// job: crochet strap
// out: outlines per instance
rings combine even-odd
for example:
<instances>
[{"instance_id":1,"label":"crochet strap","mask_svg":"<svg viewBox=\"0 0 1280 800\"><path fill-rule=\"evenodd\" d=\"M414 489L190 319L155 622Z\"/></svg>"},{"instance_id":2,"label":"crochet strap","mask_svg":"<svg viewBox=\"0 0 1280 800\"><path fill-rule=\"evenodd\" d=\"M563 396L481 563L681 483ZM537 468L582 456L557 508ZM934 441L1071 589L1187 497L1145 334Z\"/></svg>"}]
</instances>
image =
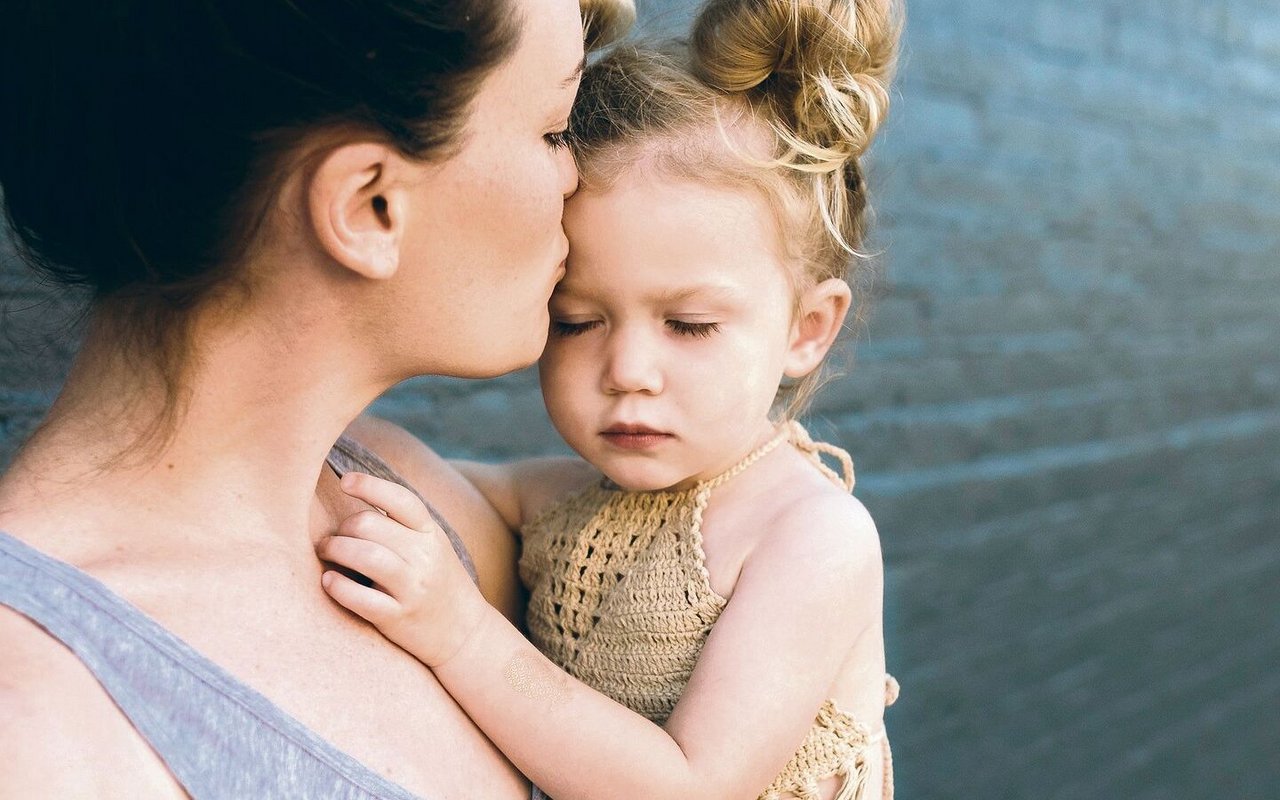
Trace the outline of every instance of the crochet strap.
<instances>
[{"instance_id":1,"label":"crochet strap","mask_svg":"<svg viewBox=\"0 0 1280 800\"><path fill-rule=\"evenodd\" d=\"M721 485L739 474L783 443L788 441L801 452L823 474L838 486L842 486L846 492L852 490L855 482L854 467L851 456L843 449L829 443L814 441L799 421L789 420L780 425L774 437L753 451L729 470L702 483L699 488L706 492ZM839 473L827 466L820 458L823 453L830 455L840 463L841 469Z\"/></svg>"},{"instance_id":2,"label":"crochet strap","mask_svg":"<svg viewBox=\"0 0 1280 800\"><path fill-rule=\"evenodd\" d=\"M834 800L872 800L868 796L871 768L870 751L873 747L880 751L882 774L882 788L880 800L894 800L894 788L892 754L885 730L882 726L880 731L868 739L867 748L857 753L850 763L842 770L842 780Z\"/></svg>"},{"instance_id":3,"label":"crochet strap","mask_svg":"<svg viewBox=\"0 0 1280 800\"><path fill-rule=\"evenodd\" d=\"M783 430L788 433L791 443L806 456L820 471L837 485L843 487L846 492L852 491L855 483L854 465L851 457L845 450L829 443L814 441L800 423L794 420L790 420L783 425ZM841 469L839 473L827 466L820 458L823 453L830 455L840 463Z\"/></svg>"},{"instance_id":4,"label":"crochet strap","mask_svg":"<svg viewBox=\"0 0 1280 800\"><path fill-rule=\"evenodd\" d=\"M866 792L870 776L870 767L865 754L859 754L854 763L849 766L843 778L842 784L834 800L866 800Z\"/></svg>"},{"instance_id":5,"label":"crochet strap","mask_svg":"<svg viewBox=\"0 0 1280 800\"><path fill-rule=\"evenodd\" d=\"M717 476L709 479L701 484L700 489L709 490L721 485L739 474L763 457L775 449L789 438L789 428L784 424L770 440L750 453L733 467Z\"/></svg>"}]
</instances>

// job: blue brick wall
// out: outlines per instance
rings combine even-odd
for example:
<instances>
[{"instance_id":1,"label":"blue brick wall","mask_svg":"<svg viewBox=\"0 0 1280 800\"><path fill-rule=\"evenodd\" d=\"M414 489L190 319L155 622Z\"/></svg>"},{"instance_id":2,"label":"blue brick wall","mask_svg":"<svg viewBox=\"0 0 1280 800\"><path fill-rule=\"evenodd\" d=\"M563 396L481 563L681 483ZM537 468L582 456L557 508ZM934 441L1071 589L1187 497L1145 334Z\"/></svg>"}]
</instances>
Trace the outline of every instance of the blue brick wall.
<instances>
[{"instance_id":1,"label":"blue brick wall","mask_svg":"<svg viewBox=\"0 0 1280 800\"><path fill-rule=\"evenodd\" d=\"M820 396L810 427L853 450L859 466L859 494L880 523L887 563L887 630L890 664L905 689L888 718L896 749L900 796L907 798L1165 798L1272 797L1280 784L1276 714L1280 706L1280 547L1280 291L1280 6L1260 0L1094 0L913 0L894 114L872 156L882 277L870 324L838 356L848 374ZM494 457L560 450L540 406L535 378L527 372L488 383L417 379L390 392L376 406L449 454ZM0 460L36 418L66 362L70 338L59 322L72 305L49 297L6 262L0 273L5 314L0 343ZM681 30L689 18L688 2L641 2L642 23L650 30Z\"/></svg>"}]
</instances>

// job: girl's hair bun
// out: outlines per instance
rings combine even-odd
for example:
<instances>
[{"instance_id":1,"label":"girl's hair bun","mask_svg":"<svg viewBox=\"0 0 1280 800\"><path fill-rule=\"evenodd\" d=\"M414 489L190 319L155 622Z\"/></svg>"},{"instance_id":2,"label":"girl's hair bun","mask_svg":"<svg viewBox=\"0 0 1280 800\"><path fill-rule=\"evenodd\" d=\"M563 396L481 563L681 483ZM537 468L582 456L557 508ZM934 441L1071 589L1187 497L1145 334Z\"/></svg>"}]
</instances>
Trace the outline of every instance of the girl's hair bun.
<instances>
[{"instance_id":1,"label":"girl's hair bun","mask_svg":"<svg viewBox=\"0 0 1280 800\"><path fill-rule=\"evenodd\" d=\"M636 9L634 0L580 0L580 6L583 22L586 51L590 52L600 49L623 37L636 21Z\"/></svg>"},{"instance_id":2,"label":"girl's hair bun","mask_svg":"<svg viewBox=\"0 0 1280 800\"><path fill-rule=\"evenodd\" d=\"M702 80L723 92L743 94L790 147L789 165L804 171L824 172L839 169L847 160L859 157L869 146L886 113L901 24L901 12L898 0L710 0L695 23L692 40L693 66Z\"/></svg>"}]
</instances>

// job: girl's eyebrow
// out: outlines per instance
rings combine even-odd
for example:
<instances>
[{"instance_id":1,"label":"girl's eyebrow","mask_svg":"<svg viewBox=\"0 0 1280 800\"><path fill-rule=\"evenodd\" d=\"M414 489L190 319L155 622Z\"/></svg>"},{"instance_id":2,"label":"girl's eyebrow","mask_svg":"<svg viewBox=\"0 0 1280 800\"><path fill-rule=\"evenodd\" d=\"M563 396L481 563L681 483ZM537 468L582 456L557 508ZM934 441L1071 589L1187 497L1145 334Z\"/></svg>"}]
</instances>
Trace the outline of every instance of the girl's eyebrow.
<instances>
[{"instance_id":1,"label":"girl's eyebrow","mask_svg":"<svg viewBox=\"0 0 1280 800\"><path fill-rule=\"evenodd\" d=\"M732 298L736 293L731 286L709 283L659 291L649 296L650 301L656 304L673 304L696 298L716 300Z\"/></svg>"},{"instance_id":2,"label":"girl's eyebrow","mask_svg":"<svg viewBox=\"0 0 1280 800\"><path fill-rule=\"evenodd\" d=\"M705 283L668 289L662 289L643 295L643 302L649 305L658 306L672 305L693 299L715 301L725 301L738 297L739 293L733 286L715 283ZM605 287L594 289L583 289L563 281L556 288L554 293L560 296L586 300L605 299L615 296Z\"/></svg>"}]
</instances>

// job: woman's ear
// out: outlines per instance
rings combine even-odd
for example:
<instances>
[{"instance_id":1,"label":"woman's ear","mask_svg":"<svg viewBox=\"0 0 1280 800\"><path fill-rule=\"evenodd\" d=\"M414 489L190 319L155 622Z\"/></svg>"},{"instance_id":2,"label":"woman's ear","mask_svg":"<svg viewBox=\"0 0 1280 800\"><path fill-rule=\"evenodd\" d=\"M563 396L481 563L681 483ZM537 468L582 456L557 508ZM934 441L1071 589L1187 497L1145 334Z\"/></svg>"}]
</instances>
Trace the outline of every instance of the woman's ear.
<instances>
[{"instance_id":1,"label":"woman's ear","mask_svg":"<svg viewBox=\"0 0 1280 800\"><path fill-rule=\"evenodd\" d=\"M801 295L798 314L792 326L791 339L784 366L784 374L791 378L800 378L817 369L838 336L851 305L851 290L846 282L837 278L831 278L812 286Z\"/></svg>"},{"instance_id":2,"label":"woman's ear","mask_svg":"<svg viewBox=\"0 0 1280 800\"><path fill-rule=\"evenodd\" d=\"M370 142L361 142L339 146L325 155L312 177L308 189L308 204L311 225L320 244L335 261L363 277L374 279L389 279L398 269L406 219L406 195L401 173L408 164L389 146Z\"/></svg>"}]
</instances>

